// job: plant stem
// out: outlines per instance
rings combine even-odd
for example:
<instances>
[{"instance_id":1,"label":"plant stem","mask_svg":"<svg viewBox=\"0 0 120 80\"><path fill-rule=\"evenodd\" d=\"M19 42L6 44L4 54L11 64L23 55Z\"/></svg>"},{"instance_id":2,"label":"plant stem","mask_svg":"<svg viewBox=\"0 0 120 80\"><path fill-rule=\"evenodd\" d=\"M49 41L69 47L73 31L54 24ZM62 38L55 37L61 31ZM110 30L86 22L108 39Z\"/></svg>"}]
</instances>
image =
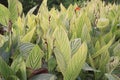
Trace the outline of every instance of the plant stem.
<instances>
[{"instance_id":1,"label":"plant stem","mask_svg":"<svg viewBox=\"0 0 120 80\"><path fill-rule=\"evenodd\" d=\"M9 40L9 50L11 48L12 42L12 23L10 19L9 21L8 28Z\"/></svg>"}]
</instances>

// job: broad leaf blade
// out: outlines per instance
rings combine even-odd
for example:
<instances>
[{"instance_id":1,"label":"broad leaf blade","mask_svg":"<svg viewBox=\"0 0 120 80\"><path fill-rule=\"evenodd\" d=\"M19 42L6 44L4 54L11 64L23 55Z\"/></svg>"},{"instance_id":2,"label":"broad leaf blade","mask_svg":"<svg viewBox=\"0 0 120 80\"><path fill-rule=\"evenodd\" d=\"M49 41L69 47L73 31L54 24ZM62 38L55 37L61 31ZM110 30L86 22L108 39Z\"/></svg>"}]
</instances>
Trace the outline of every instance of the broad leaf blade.
<instances>
[{"instance_id":1,"label":"broad leaf blade","mask_svg":"<svg viewBox=\"0 0 120 80\"><path fill-rule=\"evenodd\" d=\"M91 38L87 25L84 25L82 29L81 37L82 41L87 41L85 42L90 43L91 39Z\"/></svg>"},{"instance_id":2,"label":"broad leaf blade","mask_svg":"<svg viewBox=\"0 0 120 80\"><path fill-rule=\"evenodd\" d=\"M0 73L6 80L8 76L9 78L9 76L14 74L14 72L12 70L2 58L1 56L0 59Z\"/></svg>"},{"instance_id":3,"label":"broad leaf blade","mask_svg":"<svg viewBox=\"0 0 120 80\"><path fill-rule=\"evenodd\" d=\"M24 57L26 59L29 54L35 45L31 43L20 43L18 47L19 51L20 51L20 55Z\"/></svg>"},{"instance_id":4,"label":"broad leaf blade","mask_svg":"<svg viewBox=\"0 0 120 80\"><path fill-rule=\"evenodd\" d=\"M30 42L33 36L34 32L36 28L35 27L30 31L23 37L21 41L24 42Z\"/></svg>"},{"instance_id":5,"label":"broad leaf blade","mask_svg":"<svg viewBox=\"0 0 120 80\"><path fill-rule=\"evenodd\" d=\"M16 73L20 80L27 80L26 67L25 62L23 60L20 64L19 69L17 72L18 73Z\"/></svg>"},{"instance_id":6,"label":"broad leaf blade","mask_svg":"<svg viewBox=\"0 0 120 80\"><path fill-rule=\"evenodd\" d=\"M21 80L27 80L26 71L26 66L23 58L19 56L13 61L13 62L11 66L12 70L14 70L14 72L16 72L18 76Z\"/></svg>"},{"instance_id":7,"label":"broad leaf blade","mask_svg":"<svg viewBox=\"0 0 120 80\"><path fill-rule=\"evenodd\" d=\"M22 57L20 56L18 56L13 62L11 66L12 70L16 73L20 80L27 80L26 70L26 66L24 61Z\"/></svg>"},{"instance_id":8,"label":"broad leaf blade","mask_svg":"<svg viewBox=\"0 0 120 80\"><path fill-rule=\"evenodd\" d=\"M62 27L57 27L56 30L55 30L53 35L55 39L55 46L59 49L63 56L65 60L65 63L69 63L68 62L71 57L71 54L70 43L68 39L67 33L65 31Z\"/></svg>"},{"instance_id":9,"label":"broad leaf blade","mask_svg":"<svg viewBox=\"0 0 120 80\"><path fill-rule=\"evenodd\" d=\"M101 18L99 19L98 20L97 27L101 29L102 28L107 27L109 23L109 19L105 18Z\"/></svg>"},{"instance_id":10,"label":"broad leaf blade","mask_svg":"<svg viewBox=\"0 0 120 80\"><path fill-rule=\"evenodd\" d=\"M113 37L108 43L108 44L104 46L91 56L93 57L91 58L95 58L103 53L108 50L108 49L111 45L113 42L115 37Z\"/></svg>"},{"instance_id":11,"label":"broad leaf blade","mask_svg":"<svg viewBox=\"0 0 120 80\"><path fill-rule=\"evenodd\" d=\"M10 12L9 11L4 5L0 4L0 22L2 25L7 26L8 25Z\"/></svg>"},{"instance_id":12,"label":"broad leaf blade","mask_svg":"<svg viewBox=\"0 0 120 80\"><path fill-rule=\"evenodd\" d=\"M85 42L84 42L79 49L73 56L71 60L70 60L66 70L66 72L64 76L64 80L75 80L76 78L79 74L82 68L85 63L85 62L87 55L87 46Z\"/></svg>"},{"instance_id":13,"label":"broad leaf blade","mask_svg":"<svg viewBox=\"0 0 120 80\"><path fill-rule=\"evenodd\" d=\"M67 65L65 59L63 55L63 53L62 53L56 48L55 47L54 51L57 62L58 66L59 67L61 72L63 73L61 74L65 74L65 72Z\"/></svg>"},{"instance_id":14,"label":"broad leaf blade","mask_svg":"<svg viewBox=\"0 0 120 80\"><path fill-rule=\"evenodd\" d=\"M10 12L10 20L14 23L17 19L18 15L17 2L19 0L8 0L8 8Z\"/></svg>"},{"instance_id":15,"label":"broad leaf blade","mask_svg":"<svg viewBox=\"0 0 120 80\"><path fill-rule=\"evenodd\" d=\"M35 45L28 57L26 61L26 66L32 68L33 69L37 69L41 68L41 60L43 56L43 52L42 51L39 47L38 45Z\"/></svg>"},{"instance_id":16,"label":"broad leaf blade","mask_svg":"<svg viewBox=\"0 0 120 80\"><path fill-rule=\"evenodd\" d=\"M82 39L78 38L73 40L70 42L71 49L71 53L72 55L76 53L76 52L79 48L81 45L81 40Z\"/></svg>"}]
</instances>

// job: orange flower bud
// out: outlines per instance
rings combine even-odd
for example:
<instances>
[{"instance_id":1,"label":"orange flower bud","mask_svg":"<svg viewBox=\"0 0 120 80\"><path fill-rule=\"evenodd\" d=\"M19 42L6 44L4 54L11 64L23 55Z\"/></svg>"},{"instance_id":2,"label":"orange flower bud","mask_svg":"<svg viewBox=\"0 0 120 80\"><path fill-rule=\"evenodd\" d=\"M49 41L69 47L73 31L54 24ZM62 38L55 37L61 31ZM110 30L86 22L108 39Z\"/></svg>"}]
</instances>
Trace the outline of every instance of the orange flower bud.
<instances>
[{"instance_id":1,"label":"orange flower bud","mask_svg":"<svg viewBox=\"0 0 120 80\"><path fill-rule=\"evenodd\" d=\"M80 7L76 7L75 10L76 11L80 11Z\"/></svg>"}]
</instances>

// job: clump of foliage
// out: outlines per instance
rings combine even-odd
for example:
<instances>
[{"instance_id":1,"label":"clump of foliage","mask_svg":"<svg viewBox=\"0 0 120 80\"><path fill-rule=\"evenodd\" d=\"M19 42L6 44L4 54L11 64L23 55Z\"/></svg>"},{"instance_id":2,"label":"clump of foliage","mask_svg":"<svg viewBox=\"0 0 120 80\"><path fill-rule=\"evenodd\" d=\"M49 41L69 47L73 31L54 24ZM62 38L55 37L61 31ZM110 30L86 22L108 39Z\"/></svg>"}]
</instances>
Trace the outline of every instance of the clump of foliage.
<instances>
[{"instance_id":1,"label":"clump of foliage","mask_svg":"<svg viewBox=\"0 0 120 80\"><path fill-rule=\"evenodd\" d=\"M5 5L0 4L0 23L5 30L4 34L0 34L0 79L5 80L44 80L42 79L49 80L81 80L79 79L88 80L119 80L120 74L120 48L119 50L120 44L120 5L110 4L106 5L105 2L98 0L92 0L88 2L86 6L80 7L77 5L70 5L67 10L61 3L60 8L60 12L53 7L49 12L47 5L47 0L44 0L39 9L37 14L32 14L37 7L37 6L33 7L25 16L23 12L22 4L17 0L8 0L8 7L3 6Z\"/></svg>"}]
</instances>

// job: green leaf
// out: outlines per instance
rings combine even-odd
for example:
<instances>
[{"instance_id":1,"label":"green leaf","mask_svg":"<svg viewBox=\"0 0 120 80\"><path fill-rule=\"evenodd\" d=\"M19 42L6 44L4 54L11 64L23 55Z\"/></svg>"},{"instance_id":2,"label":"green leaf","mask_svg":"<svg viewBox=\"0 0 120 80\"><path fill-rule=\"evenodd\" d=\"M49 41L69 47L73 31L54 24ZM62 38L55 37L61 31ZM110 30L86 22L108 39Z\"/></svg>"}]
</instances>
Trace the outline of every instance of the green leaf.
<instances>
[{"instance_id":1,"label":"green leaf","mask_svg":"<svg viewBox=\"0 0 120 80\"><path fill-rule=\"evenodd\" d=\"M66 70L64 77L64 80L75 80L79 74L82 68L85 63L85 62L87 55L87 46L85 42L84 42L79 49L73 56L72 59L70 59L69 63Z\"/></svg>"},{"instance_id":2,"label":"green leaf","mask_svg":"<svg viewBox=\"0 0 120 80\"><path fill-rule=\"evenodd\" d=\"M90 43L91 39L91 37L89 33L89 31L87 25L84 25L82 29L81 37L82 41L87 41L85 42Z\"/></svg>"},{"instance_id":3,"label":"green leaf","mask_svg":"<svg viewBox=\"0 0 120 80\"><path fill-rule=\"evenodd\" d=\"M101 48L101 46L99 41L96 41L95 48L96 52L97 51Z\"/></svg>"},{"instance_id":4,"label":"green leaf","mask_svg":"<svg viewBox=\"0 0 120 80\"><path fill-rule=\"evenodd\" d=\"M21 56L18 56L13 62L11 66L12 70L14 70L14 73L15 71L20 79L21 80L27 80L26 71L26 66L24 60Z\"/></svg>"},{"instance_id":5,"label":"green leaf","mask_svg":"<svg viewBox=\"0 0 120 80\"><path fill-rule=\"evenodd\" d=\"M50 72L54 71L55 68L57 64L56 60L53 56L49 59L48 64L48 69Z\"/></svg>"},{"instance_id":6,"label":"green leaf","mask_svg":"<svg viewBox=\"0 0 120 80\"><path fill-rule=\"evenodd\" d=\"M84 21L86 20L84 20L85 16L83 13L76 19L75 24L76 24L74 28L75 28L75 30L77 33L77 37L79 37L80 39L81 35L82 29L84 25Z\"/></svg>"},{"instance_id":7,"label":"green leaf","mask_svg":"<svg viewBox=\"0 0 120 80\"><path fill-rule=\"evenodd\" d=\"M68 60L69 61L71 57L71 53L70 44L67 34L63 28L61 27L57 27L54 32L53 35L55 39L55 46L59 49L63 56L65 60L65 63L68 64Z\"/></svg>"},{"instance_id":8,"label":"green leaf","mask_svg":"<svg viewBox=\"0 0 120 80\"><path fill-rule=\"evenodd\" d=\"M98 69L102 72L100 73L105 73L106 71L106 65L109 61L110 57L109 53L110 54L108 51L105 51L103 55L102 53L100 58L98 58L98 60L100 64L99 63L99 68ZM103 60L104 60L104 61L103 62Z\"/></svg>"},{"instance_id":9,"label":"green leaf","mask_svg":"<svg viewBox=\"0 0 120 80\"><path fill-rule=\"evenodd\" d=\"M5 26L8 26L9 18L10 12L9 11L4 5L0 4L0 23Z\"/></svg>"},{"instance_id":10,"label":"green leaf","mask_svg":"<svg viewBox=\"0 0 120 80\"><path fill-rule=\"evenodd\" d=\"M12 22L13 23L17 20L18 14L18 8L17 4L18 0L8 0L8 8L10 12L10 19Z\"/></svg>"},{"instance_id":11,"label":"green leaf","mask_svg":"<svg viewBox=\"0 0 120 80\"><path fill-rule=\"evenodd\" d=\"M106 43L109 42L109 41L112 37L112 35L113 37L112 32L110 32L108 33L103 36L103 38Z\"/></svg>"},{"instance_id":12,"label":"green leaf","mask_svg":"<svg viewBox=\"0 0 120 80\"><path fill-rule=\"evenodd\" d=\"M26 59L31 51L35 45L31 43L20 43L18 46L19 52L20 50L20 55L24 57Z\"/></svg>"},{"instance_id":13,"label":"green leaf","mask_svg":"<svg viewBox=\"0 0 120 80\"><path fill-rule=\"evenodd\" d=\"M57 79L55 75L51 74L39 74L41 75L37 75L31 78L30 80L56 80Z\"/></svg>"},{"instance_id":14,"label":"green leaf","mask_svg":"<svg viewBox=\"0 0 120 80\"><path fill-rule=\"evenodd\" d=\"M38 45L35 45L31 52L30 53L26 61L26 66L32 68L33 69L37 69L41 68L41 60L43 56L43 52L42 51L39 47Z\"/></svg>"},{"instance_id":15,"label":"green leaf","mask_svg":"<svg viewBox=\"0 0 120 80\"><path fill-rule=\"evenodd\" d=\"M14 72L12 70L2 58L0 55L0 73L6 80L8 76L9 78L10 75L14 75Z\"/></svg>"},{"instance_id":16,"label":"green leaf","mask_svg":"<svg viewBox=\"0 0 120 80\"><path fill-rule=\"evenodd\" d=\"M31 31L30 31L23 37L21 41L24 42L30 42L33 36L34 32L36 28L35 26Z\"/></svg>"},{"instance_id":17,"label":"green leaf","mask_svg":"<svg viewBox=\"0 0 120 80\"><path fill-rule=\"evenodd\" d=\"M3 46L5 41L5 37L0 34L0 47L2 47Z\"/></svg>"},{"instance_id":18,"label":"green leaf","mask_svg":"<svg viewBox=\"0 0 120 80\"><path fill-rule=\"evenodd\" d=\"M54 51L57 62L59 68L63 75L64 73L65 75L65 71L67 67L67 64L63 55L63 53L62 53L56 48L55 47Z\"/></svg>"},{"instance_id":19,"label":"green leaf","mask_svg":"<svg viewBox=\"0 0 120 80\"><path fill-rule=\"evenodd\" d=\"M40 16L43 16L48 19L49 18L49 14L47 6L47 0L43 0L43 1L39 9L38 13L43 14Z\"/></svg>"},{"instance_id":20,"label":"green leaf","mask_svg":"<svg viewBox=\"0 0 120 80\"><path fill-rule=\"evenodd\" d=\"M87 58L89 58L89 62L91 66L95 69L95 63L93 59L89 53L89 57Z\"/></svg>"},{"instance_id":21,"label":"green leaf","mask_svg":"<svg viewBox=\"0 0 120 80\"><path fill-rule=\"evenodd\" d=\"M107 27L109 24L109 19L105 18L102 18L98 19L97 27L101 29Z\"/></svg>"},{"instance_id":22,"label":"green leaf","mask_svg":"<svg viewBox=\"0 0 120 80\"><path fill-rule=\"evenodd\" d=\"M22 3L19 1L17 1L17 6L18 16L21 16L23 10Z\"/></svg>"},{"instance_id":23,"label":"green leaf","mask_svg":"<svg viewBox=\"0 0 120 80\"><path fill-rule=\"evenodd\" d=\"M75 23L75 29L77 33L77 37L81 37L82 33L83 33L82 30L86 29L86 27L83 26L86 25L87 26L87 33L91 31L92 27L91 29L91 24L89 18L87 17L87 13L85 12L83 12L76 18ZM82 28L84 27L84 29Z\"/></svg>"},{"instance_id":24,"label":"green leaf","mask_svg":"<svg viewBox=\"0 0 120 80\"><path fill-rule=\"evenodd\" d=\"M81 40L82 39L79 38L75 39L70 42L71 50L71 54L74 55L77 51L81 45Z\"/></svg>"},{"instance_id":25,"label":"green leaf","mask_svg":"<svg viewBox=\"0 0 120 80\"><path fill-rule=\"evenodd\" d=\"M19 69L16 74L19 78L21 80L27 80L26 67L25 62L23 60L20 64Z\"/></svg>"},{"instance_id":26,"label":"green leaf","mask_svg":"<svg viewBox=\"0 0 120 80\"><path fill-rule=\"evenodd\" d=\"M86 63L85 63L82 68L84 71L89 71L100 72L99 70L94 69L91 67Z\"/></svg>"},{"instance_id":27,"label":"green leaf","mask_svg":"<svg viewBox=\"0 0 120 80\"><path fill-rule=\"evenodd\" d=\"M35 26L36 27L35 15L33 14L30 15L29 13L27 16L27 21L28 31L32 30Z\"/></svg>"},{"instance_id":28,"label":"green leaf","mask_svg":"<svg viewBox=\"0 0 120 80\"><path fill-rule=\"evenodd\" d=\"M120 57L120 43L118 43L113 50L114 54L115 55Z\"/></svg>"},{"instance_id":29,"label":"green leaf","mask_svg":"<svg viewBox=\"0 0 120 80\"><path fill-rule=\"evenodd\" d=\"M19 69L21 65L20 63L24 60L23 59L22 57L17 57L13 62L11 65L11 69L16 73Z\"/></svg>"},{"instance_id":30,"label":"green leaf","mask_svg":"<svg viewBox=\"0 0 120 80\"><path fill-rule=\"evenodd\" d=\"M93 57L91 58L95 58L105 52L106 52L113 42L115 37L115 35L108 43L108 44L104 46L91 56Z\"/></svg>"},{"instance_id":31,"label":"green leaf","mask_svg":"<svg viewBox=\"0 0 120 80\"><path fill-rule=\"evenodd\" d=\"M50 26L49 23L49 16L50 18L49 12L47 6L47 0L43 0L43 1L39 9L38 14L40 21L40 26L42 29L44 33L45 34L46 34ZM44 16L44 17L43 18L43 16Z\"/></svg>"},{"instance_id":32,"label":"green leaf","mask_svg":"<svg viewBox=\"0 0 120 80\"><path fill-rule=\"evenodd\" d=\"M17 27L18 31L16 29L15 31L19 33L21 35L23 35L25 32L25 19L20 17L19 16L16 22L16 24L18 28Z\"/></svg>"},{"instance_id":33,"label":"green leaf","mask_svg":"<svg viewBox=\"0 0 120 80\"><path fill-rule=\"evenodd\" d=\"M17 77L18 76L13 75L9 76L6 80L21 80ZM1 78L1 80L2 80L2 79Z\"/></svg>"}]
</instances>

